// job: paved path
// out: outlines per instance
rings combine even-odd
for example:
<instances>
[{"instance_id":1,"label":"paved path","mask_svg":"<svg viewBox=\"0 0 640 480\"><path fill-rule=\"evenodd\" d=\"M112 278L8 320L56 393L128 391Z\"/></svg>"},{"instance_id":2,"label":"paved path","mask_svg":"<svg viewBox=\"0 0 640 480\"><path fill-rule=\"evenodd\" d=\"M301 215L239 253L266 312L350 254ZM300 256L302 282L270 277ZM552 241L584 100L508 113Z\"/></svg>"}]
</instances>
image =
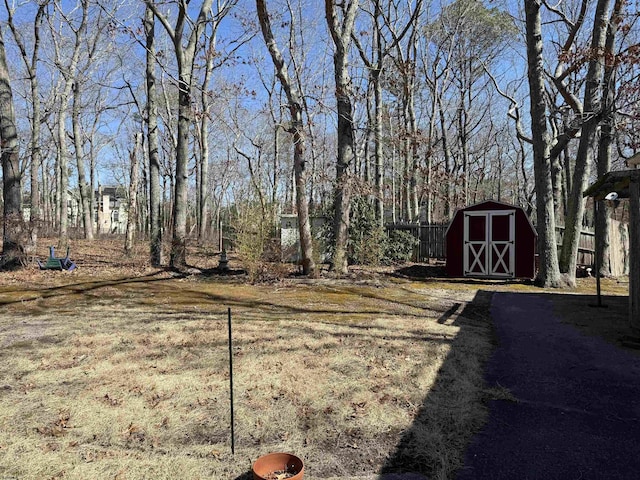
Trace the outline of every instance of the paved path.
<instances>
[{"instance_id":1,"label":"paved path","mask_svg":"<svg viewBox=\"0 0 640 480\"><path fill-rule=\"evenodd\" d=\"M492 304L492 314L496 327L498 346L487 367L487 381L491 385L498 383L512 392L519 402L496 400L490 402L488 423L473 439L465 457L465 466L459 473L458 480L501 479L563 479L640 479L640 358L595 338L585 336L573 327L561 323L554 314L550 300L534 294L495 293Z\"/></svg>"}]
</instances>

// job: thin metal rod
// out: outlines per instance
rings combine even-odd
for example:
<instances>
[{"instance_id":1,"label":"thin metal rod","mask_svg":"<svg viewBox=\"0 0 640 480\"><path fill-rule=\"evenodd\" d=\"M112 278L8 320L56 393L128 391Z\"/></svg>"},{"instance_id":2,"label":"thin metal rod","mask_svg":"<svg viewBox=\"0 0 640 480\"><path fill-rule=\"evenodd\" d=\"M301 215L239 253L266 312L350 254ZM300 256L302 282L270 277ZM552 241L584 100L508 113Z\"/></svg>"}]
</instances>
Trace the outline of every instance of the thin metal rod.
<instances>
[{"instance_id":1,"label":"thin metal rod","mask_svg":"<svg viewBox=\"0 0 640 480\"><path fill-rule=\"evenodd\" d=\"M601 234L598 228L598 220L599 208L598 201L595 197L594 200L594 263L596 283L597 295L597 304L588 306L592 307L603 308L607 308L607 306L602 303L601 287L600 270L600 262L599 257L600 251L598 243L598 239Z\"/></svg>"},{"instance_id":2,"label":"thin metal rod","mask_svg":"<svg viewBox=\"0 0 640 480\"><path fill-rule=\"evenodd\" d=\"M232 333L232 321L231 308L228 308L228 333L229 355L230 400L230 414L231 436L231 448L232 454L235 454L235 443L234 420L234 409L233 386L233 356Z\"/></svg>"}]
</instances>

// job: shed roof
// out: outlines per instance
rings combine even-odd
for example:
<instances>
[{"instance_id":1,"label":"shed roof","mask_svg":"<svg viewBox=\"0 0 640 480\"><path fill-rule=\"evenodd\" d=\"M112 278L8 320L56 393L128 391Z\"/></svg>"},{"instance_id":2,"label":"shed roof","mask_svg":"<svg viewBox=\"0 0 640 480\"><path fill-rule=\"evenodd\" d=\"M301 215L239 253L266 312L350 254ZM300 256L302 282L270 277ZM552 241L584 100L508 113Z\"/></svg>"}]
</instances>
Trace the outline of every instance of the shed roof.
<instances>
[{"instance_id":1,"label":"shed roof","mask_svg":"<svg viewBox=\"0 0 640 480\"><path fill-rule=\"evenodd\" d=\"M452 220L449 224L446 230L445 235L446 236L453 224L453 219L462 212L468 210L474 209L485 204L496 204L501 207L505 207L505 209L516 209L522 211L529 224L529 226L536 237L537 237L537 232L530 219L526 214L523 207L519 206L496 200L485 200L480 202L460 208L456 209L452 217Z\"/></svg>"}]
</instances>

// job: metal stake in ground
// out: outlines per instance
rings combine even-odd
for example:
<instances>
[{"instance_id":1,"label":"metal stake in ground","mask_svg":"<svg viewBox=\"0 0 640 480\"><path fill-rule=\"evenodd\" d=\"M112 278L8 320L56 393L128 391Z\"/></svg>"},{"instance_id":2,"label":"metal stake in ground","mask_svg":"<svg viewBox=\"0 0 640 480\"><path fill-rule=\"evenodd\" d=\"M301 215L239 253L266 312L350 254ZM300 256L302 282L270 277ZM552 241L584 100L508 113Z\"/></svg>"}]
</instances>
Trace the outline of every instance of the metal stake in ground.
<instances>
[{"instance_id":1,"label":"metal stake in ground","mask_svg":"<svg viewBox=\"0 0 640 480\"><path fill-rule=\"evenodd\" d=\"M599 210L599 201L595 196L593 200L594 204L594 252L596 285L597 293L597 304L589 304L589 307L606 308L608 307L602 303L600 273L599 250L598 239L600 233L597 228L598 223L597 219Z\"/></svg>"},{"instance_id":2,"label":"metal stake in ground","mask_svg":"<svg viewBox=\"0 0 640 480\"><path fill-rule=\"evenodd\" d=\"M228 334L229 356L230 400L230 411L231 433L231 447L232 455L235 454L235 446L234 423L234 412L233 389L233 357L232 334L232 321L231 308L228 308Z\"/></svg>"}]
</instances>

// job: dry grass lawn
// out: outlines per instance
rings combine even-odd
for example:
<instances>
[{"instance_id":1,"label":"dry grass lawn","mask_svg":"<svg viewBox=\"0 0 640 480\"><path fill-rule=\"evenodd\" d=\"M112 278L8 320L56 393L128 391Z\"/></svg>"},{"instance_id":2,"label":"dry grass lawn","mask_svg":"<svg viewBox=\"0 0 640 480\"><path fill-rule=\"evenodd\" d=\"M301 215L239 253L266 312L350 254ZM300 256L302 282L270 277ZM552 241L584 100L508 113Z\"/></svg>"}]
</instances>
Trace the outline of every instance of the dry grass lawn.
<instances>
[{"instance_id":1,"label":"dry grass lawn","mask_svg":"<svg viewBox=\"0 0 640 480\"><path fill-rule=\"evenodd\" d=\"M448 478L459 467L466 442L484 420L483 400L504 394L484 387L481 369L491 350L491 328L487 313L490 296L477 293L487 284L418 281L377 275L362 279L287 280L257 285L244 284L241 276L182 275L138 265L135 260L114 262L120 245L103 242L92 247L90 255L79 242L72 246L72 257L80 266L75 272L26 271L0 273L0 479L245 479L253 459L272 451L291 451L306 460L306 479L353 478L395 468L421 472L433 478ZM226 309L233 311L236 454L230 452L228 343ZM217 264L215 257L199 257L197 263L209 268Z\"/></svg>"}]
</instances>

